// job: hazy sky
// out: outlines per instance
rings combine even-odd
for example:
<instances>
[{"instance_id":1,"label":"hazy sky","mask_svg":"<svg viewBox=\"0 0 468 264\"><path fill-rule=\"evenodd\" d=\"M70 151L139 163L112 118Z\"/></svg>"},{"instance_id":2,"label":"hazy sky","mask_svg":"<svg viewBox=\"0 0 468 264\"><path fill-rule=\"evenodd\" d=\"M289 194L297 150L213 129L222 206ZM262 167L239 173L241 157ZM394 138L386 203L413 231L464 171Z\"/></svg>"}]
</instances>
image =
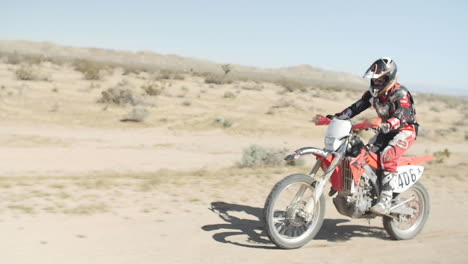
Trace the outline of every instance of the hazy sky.
<instances>
[{"instance_id":1,"label":"hazy sky","mask_svg":"<svg viewBox=\"0 0 468 264\"><path fill-rule=\"evenodd\" d=\"M229 63L271 68L307 64L331 70L349 72L361 75L376 58L387 56L394 58L399 66L400 81L410 87L440 92L458 90L468 95L468 85L464 78L467 74L468 48L468 1L349 1L256 1L252 0L220 1L197 0L191 1L169 0L161 1L87 1L26 1L17 0L0 3L0 39L19 39L51 42L75 46L133 50L149 50L164 54L173 54L210 60L220 63Z\"/></svg>"}]
</instances>

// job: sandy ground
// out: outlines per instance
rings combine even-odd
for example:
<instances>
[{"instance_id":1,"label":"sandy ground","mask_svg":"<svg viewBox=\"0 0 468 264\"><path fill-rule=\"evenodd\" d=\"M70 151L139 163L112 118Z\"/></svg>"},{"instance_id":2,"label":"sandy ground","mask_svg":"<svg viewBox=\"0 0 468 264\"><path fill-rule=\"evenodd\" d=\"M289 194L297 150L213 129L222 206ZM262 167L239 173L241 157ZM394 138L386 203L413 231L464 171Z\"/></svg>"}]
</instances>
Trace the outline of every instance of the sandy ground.
<instances>
[{"instance_id":1,"label":"sandy ground","mask_svg":"<svg viewBox=\"0 0 468 264\"><path fill-rule=\"evenodd\" d=\"M145 74L122 77L122 71L116 71L99 81L89 82L71 67L45 64L34 69L52 77L48 80L22 81L15 79L14 71L20 66L0 64L1 89L0 94L0 231L1 263L260 263L376 263L394 263L398 261L417 263L467 263L468 259L464 253L468 239L468 208L467 153L466 106L443 102L435 103L422 101L418 108L425 131L409 153L421 155L448 149L451 156L441 163L429 166L422 179L431 196L431 213L423 232L414 239L407 241L392 241L385 232L380 219L368 220L352 219L339 215L328 198L324 225L316 238L299 250L280 250L274 247L263 232L262 213L263 204L274 184L286 175L295 172L308 172L308 167L269 168L263 169L238 169L235 165L241 158L243 149L253 144L292 150L306 146L322 146L323 128L314 128L309 121L315 113L334 113L359 98L359 93L343 91L300 93L285 93L276 85L244 82L215 86L204 83L199 77L188 76L183 80L163 80L159 85L166 85L165 93L155 98L145 97L143 106L150 110L150 116L143 123L123 123L118 120L133 107L96 104L102 91L110 87L129 87L136 90L150 78ZM221 127L215 121L220 117L232 120L232 127Z\"/></svg>"}]
</instances>

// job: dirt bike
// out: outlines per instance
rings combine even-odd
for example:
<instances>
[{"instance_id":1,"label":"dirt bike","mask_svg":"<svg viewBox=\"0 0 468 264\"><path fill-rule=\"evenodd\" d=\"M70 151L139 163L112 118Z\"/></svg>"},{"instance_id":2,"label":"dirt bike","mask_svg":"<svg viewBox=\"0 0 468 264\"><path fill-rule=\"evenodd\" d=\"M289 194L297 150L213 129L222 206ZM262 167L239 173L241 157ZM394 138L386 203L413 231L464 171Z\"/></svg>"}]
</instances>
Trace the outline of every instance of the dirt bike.
<instances>
[{"instance_id":1,"label":"dirt bike","mask_svg":"<svg viewBox=\"0 0 468 264\"><path fill-rule=\"evenodd\" d=\"M422 184L418 182L424 171L424 167L418 164L435 159L431 156L413 157L403 156L398 162L398 185L394 189L392 204L388 214L378 215L370 212L370 208L377 203L380 192L381 167L379 160L378 153L372 151L372 145L363 143L358 134L360 130L377 129L382 122L381 118L372 118L353 125L351 120L330 119L323 116L317 115L315 125L328 125L325 137L325 147L321 149L310 147L301 148L286 157L285 161L293 161L305 155L314 155L317 161L309 174L294 174L286 177L275 185L266 200L264 209L265 225L265 230L271 241L279 247L287 249L299 248L315 237L319 231L323 222L325 210L325 199L323 193L325 184L330 180L332 188L329 195L334 196L333 203L340 214L353 218L374 218L382 215L384 228L392 239L399 240L411 239L420 233L428 217L430 208L428 192ZM316 174L321 167L323 174Z\"/></svg>"}]
</instances>

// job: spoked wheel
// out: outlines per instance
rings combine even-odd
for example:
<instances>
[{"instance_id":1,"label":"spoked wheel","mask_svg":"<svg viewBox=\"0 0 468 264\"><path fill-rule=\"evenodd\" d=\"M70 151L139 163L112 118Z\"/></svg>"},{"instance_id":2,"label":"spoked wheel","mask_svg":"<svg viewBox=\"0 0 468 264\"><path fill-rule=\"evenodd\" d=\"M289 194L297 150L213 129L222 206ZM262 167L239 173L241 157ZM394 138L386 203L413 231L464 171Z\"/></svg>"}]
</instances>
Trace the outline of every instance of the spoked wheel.
<instances>
[{"instance_id":1,"label":"spoked wheel","mask_svg":"<svg viewBox=\"0 0 468 264\"><path fill-rule=\"evenodd\" d=\"M289 249L298 248L304 245L313 238L321 228L323 221L325 209L325 199L321 195L318 202L314 200L315 190L312 184L313 180L310 176L302 174L295 174L287 177L277 183L266 200L264 213L266 225L266 232L272 242L281 248ZM310 213L305 210L308 202L312 203Z\"/></svg>"},{"instance_id":2,"label":"spoked wheel","mask_svg":"<svg viewBox=\"0 0 468 264\"><path fill-rule=\"evenodd\" d=\"M400 202L413 199L404 205L406 208L409 214L397 214L394 218L386 217L383 218L383 224L385 229L392 239L399 240L405 240L413 238L421 232L428 217L430 209L429 199L429 195L424 186L419 183L415 183L411 188L397 196L396 199Z\"/></svg>"}]
</instances>

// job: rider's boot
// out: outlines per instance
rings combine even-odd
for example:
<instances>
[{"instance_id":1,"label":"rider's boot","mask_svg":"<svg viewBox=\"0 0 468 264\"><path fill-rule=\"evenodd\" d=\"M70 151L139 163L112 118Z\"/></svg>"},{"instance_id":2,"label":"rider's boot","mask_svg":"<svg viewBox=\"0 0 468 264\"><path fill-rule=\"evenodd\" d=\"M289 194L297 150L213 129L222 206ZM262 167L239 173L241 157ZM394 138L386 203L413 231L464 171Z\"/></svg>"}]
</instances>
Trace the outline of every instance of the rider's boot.
<instances>
[{"instance_id":1,"label":"rider's boot","mask_svg":"<svg viewBox=\"0 0 468 264\"><path fill-rule=\"evenodd\" d=\"M378 214L388 214L391 206L391 202L393 197L393 186L395 186L397 179L397 174L396 172L392 172L384 171L383 174L382 184L381 189L381 193L378 202L372 207L370 208L371 212Z\"/></svg>"}]
</instances>

